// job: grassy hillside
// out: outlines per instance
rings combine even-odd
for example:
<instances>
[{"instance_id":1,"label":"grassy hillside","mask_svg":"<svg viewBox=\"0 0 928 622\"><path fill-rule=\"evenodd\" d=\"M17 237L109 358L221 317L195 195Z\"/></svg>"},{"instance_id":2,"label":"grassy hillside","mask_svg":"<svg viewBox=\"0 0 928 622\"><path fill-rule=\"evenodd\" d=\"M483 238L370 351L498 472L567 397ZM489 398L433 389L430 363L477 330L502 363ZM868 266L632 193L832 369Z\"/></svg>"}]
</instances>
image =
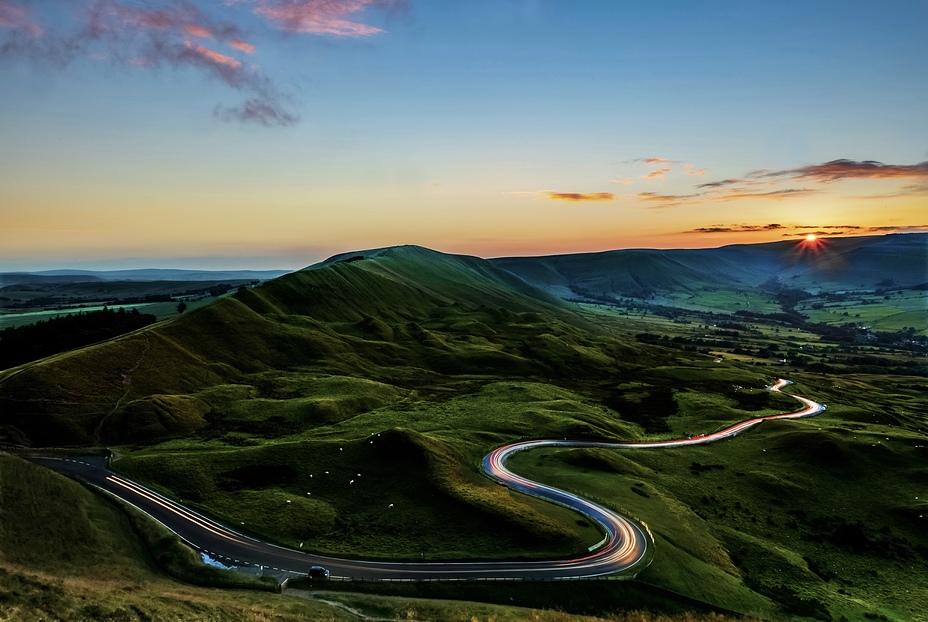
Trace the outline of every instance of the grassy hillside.
<instances>
[{"instance_id":1,"label":"grassy hillside","mask_svg":"<svg viewBox=\"0 0 928 622\"><path fill-rule=\"evenodd\" d=\"M126 514L74 482L12 456L0 452L0 619L7 621L61 620L66 621L114 620L126 621L169 620L259 621L270 620L350 620L354 617L318 602L282 598L267 592L197 588L170 579L156 564L151 551L142 546ZM202 566L203 571L222 572Z\"/></svg>"},{"instance_id":2,"label":"grassy hillside","mask_svg":"<svg viewBox=\"0 0 928 622\"><path fill-rule=\"evenodd\" d=\"M730 610L759 615L902 619L923 614L921 599L893 606L888 591L926 570L925 539L917 497L925 454L918 449L924 401L915 377L892 375L805 375L791 362L825 354L815 335L783 325L699 315L672 317L565 303L486 261L440 254L413 246L346 254L215 303L142 332L3 373L0 377L0 432L9 440L38 446L107 444L117 450L114 468L199 510L272 542L350 557L405 559L548 558L578 553L601 539L598 529L565 509L518 496L480 476L478 462L493 447L525 436L624 439L667 438L707 432L750 417L794 410L795 400L763 390L779 374L807 380L798 391L829 403L828 419L766 426L732 443L668 453L557 452L519 456L519 468L632 514L650 526L657 543L655 562L642 576L656 586ZM904 371L910 355L866 346ZM615 599L628 588L607 580L600 589ZM853 498L867 498L854 513L843 512Z\"/></svg>"},{"instance_id":3,"label":"grassy hillside","mask_svg":"<svg viewBox=\"0 0 928 622\"><path fill-rule=\"evenodd\" d=\"M650 298L665 304L730 310L751 309L751 292L756 290L762 301L772 299L759 288L774 279L788 288L809 290L814 293L825 291L866 290L896 286L908 287L928 282L928 233L817 240L814 245L801 240L749 245L735 245L712 249L676 250L631 249L572 255L493 259L493 263L523 277L527 282L565 298L592 297L614 298L619 297Z\"/></svg>"},{"instance_id":4,"label":"grassy hillside","mask_svg":"<svg viewBox=\"0 0 928 622\"><path fill-rule=\"evenodd\" d=\"M547 622L595 622L598 618L515 607L461 601L378 596L343 592L310 592L290 591L283 595L253 590L204 588L181 583L165 575L148 548L141 545L137 536L139 525L133 526L124 512L70 480L9 455L0 453L0 619L9 622L35 622L40 620L77 622L110 620L124 622L164 621L257 622L284 622L300 620L349 621L364 616L393 619L425 619L454 622L476 619ZM608 616L613 622L726 622L732 618L716 615L684 614L664 615L633 612ZM224 574L201 565L193 572ZM140 528L155 533L159 528L149 521Z\"/></svg>"}]
</instances>

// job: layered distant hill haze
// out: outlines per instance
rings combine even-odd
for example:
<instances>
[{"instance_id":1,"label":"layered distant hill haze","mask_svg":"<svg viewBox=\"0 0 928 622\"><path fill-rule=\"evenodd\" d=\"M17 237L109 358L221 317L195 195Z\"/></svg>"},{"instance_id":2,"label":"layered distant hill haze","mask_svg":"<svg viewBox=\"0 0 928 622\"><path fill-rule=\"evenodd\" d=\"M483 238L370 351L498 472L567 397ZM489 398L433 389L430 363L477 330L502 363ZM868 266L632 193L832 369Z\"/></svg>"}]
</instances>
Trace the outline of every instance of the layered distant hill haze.
<instances>
[{"instance_id":1,"label":"layered distant hill haze","mask_svg":"<svg viewBox=\"0 0 928 622\"><path fill-rule=\"evenodd\" d=\"M231 280L238 281L272 279L287 272L279 270L216 270L149 269L114 270L108 271L76 270L60 269L31 272L12 272L0 273L0 286L24 283L73 283L122 281L137 282L168 281L190 281L194 282Z\"/></svg>"},{"instance_id":2,"label":"layered distant hill haze","mask_svg":"<svg viewBox=\"0 0 928 622\"><path fill-rule=\"evenodd\" d=\"M812 242L795 240L753 245L734 245L710 249L683 249L671 250L633 249L555 256L501 258L490 260L493 264L517 274L530 283L563 298L605 298L627 297L658 300L670 304L684 302L711 307L713 302L700 293L726 291L745 292L776 282L781 286L817 293L823 292L871 290L890 287L910 287L928 282L928 233L819 239Z\"/></svg>"}]
</instances>

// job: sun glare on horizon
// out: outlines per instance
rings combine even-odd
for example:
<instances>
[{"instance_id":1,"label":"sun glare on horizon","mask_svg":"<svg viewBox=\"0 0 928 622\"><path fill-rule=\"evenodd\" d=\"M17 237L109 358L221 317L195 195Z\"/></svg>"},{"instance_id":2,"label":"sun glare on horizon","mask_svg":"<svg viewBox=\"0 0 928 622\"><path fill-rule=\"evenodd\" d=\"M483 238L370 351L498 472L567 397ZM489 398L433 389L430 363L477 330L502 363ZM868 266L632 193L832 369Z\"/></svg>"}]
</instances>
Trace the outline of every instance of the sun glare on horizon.
<instances>
[{"instance_id":1,"label":"sun glare on horizon","mask_svg":"<svg viewBox=\"0 0 928 622\"><path fill-rule=\"evenodd\" d=\"M808 242L814 242L817 238L818 237L814 234L810 234L806 235L805 240Z\"/></svg>"}]
</instances>

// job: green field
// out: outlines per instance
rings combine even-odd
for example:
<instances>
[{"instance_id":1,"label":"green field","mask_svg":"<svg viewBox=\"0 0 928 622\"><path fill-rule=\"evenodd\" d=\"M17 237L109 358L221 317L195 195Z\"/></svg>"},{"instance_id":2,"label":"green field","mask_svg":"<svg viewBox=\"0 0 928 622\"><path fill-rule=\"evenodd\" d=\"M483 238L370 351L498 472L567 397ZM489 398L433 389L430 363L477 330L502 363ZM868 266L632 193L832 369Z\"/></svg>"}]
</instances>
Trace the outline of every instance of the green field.
<instances>
[{"instance_id":1,"label":"green field","mask_svg":"<svg viewBox=\"0 0 928 622\"><path fill-rule=\"evenodd\" d=\"M851 296L845 301L824 304L822 309L814 309L811 302L799 307L800 311L809 315L811 321L832 324L840 324L848 322L860 323L878 331L897 331L907 327L915 327L917 335L928 336L928 291L901 291L886 295L864 294Z\"/></svg>"},{"instance_id":2,"label":"green field","mask_svg":"<svg viewBox=\"0 0 928 622\"><path fill-rule=\"evenodd\" d=\"M39 446L108 445L117 452L114 468L228 524L272 542L340 556L382 559L452 559L553 558L580 553L603 537L596 527L564 509L515 494L479 474L479 461L492 448L527 436L626 440L669 438L710 432L743 419L795 410L796 400L764 390L778 375L796 379L795 392L829 404L827 414L810 420L768 423L734 440L699 448L661 452L538 452L516 456L516 468L629 513L652 528L656 543L653 562L638 578L716 608L769 618L908 619L926 615L924 594L912 578L928 570L928 546L919 491L925 480L923 378L895 373L916 360L909 351L872 347L836 352L815 333L759 319L682 313L670 317L600 305L573 305L545 295L485 262L406 247L330 262L242 292L143 331L0 374L1 433L8 441ZM873 375L858 373L851 358L872 352L893 366ZM797 362L836 365L841 374L805 372ZM628 589L608 580L599 588L603 603ZM901 586L914 596L901 601L892 595Z\"/></svg>"}]
</instances>

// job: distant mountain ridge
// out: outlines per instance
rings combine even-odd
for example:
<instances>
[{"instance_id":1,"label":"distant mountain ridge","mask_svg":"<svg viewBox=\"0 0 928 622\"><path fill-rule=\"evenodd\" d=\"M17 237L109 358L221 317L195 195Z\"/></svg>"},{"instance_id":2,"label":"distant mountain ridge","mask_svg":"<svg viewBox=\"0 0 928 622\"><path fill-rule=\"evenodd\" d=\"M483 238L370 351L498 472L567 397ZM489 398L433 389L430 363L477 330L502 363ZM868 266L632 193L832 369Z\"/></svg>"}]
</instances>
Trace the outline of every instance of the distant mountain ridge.
<instances>
[{"instance_id":1,"label":"distant mountain ridge","mask_svg":"<svg viewBox=\"0 0 928 622\"><path fill-rule=\"evenodd\" d=\"M850 290L870 290L891 285L910 286L928 282L928 234L918 233L846 238L825 238L811 243L804 240L728 246L711 249L628 249L589 253L532 257L510 257L491 259L491 263L519 275L527 282L562 298L576 297L585 293L601 296L621 296L644 297L707 287L743 289L756 287L776 279L784 286L812 291Z\"/></svg>"},{"instance_id":2,"label":"distant mountain ridge","mask_svg":"<svg viewBox=\"0 0 928 622\"><path fill-rule=\"evenodd\" d=\"M205 270L162 269L140 269L100 271L68 269L62 269L26 272L8 272L0 273L0 286L28 282L63 283L101 281L133 281L137 282L160 281L209 281L232 280L267 280L289 273L283 270Z\"/></svg>"}]
</instances>

